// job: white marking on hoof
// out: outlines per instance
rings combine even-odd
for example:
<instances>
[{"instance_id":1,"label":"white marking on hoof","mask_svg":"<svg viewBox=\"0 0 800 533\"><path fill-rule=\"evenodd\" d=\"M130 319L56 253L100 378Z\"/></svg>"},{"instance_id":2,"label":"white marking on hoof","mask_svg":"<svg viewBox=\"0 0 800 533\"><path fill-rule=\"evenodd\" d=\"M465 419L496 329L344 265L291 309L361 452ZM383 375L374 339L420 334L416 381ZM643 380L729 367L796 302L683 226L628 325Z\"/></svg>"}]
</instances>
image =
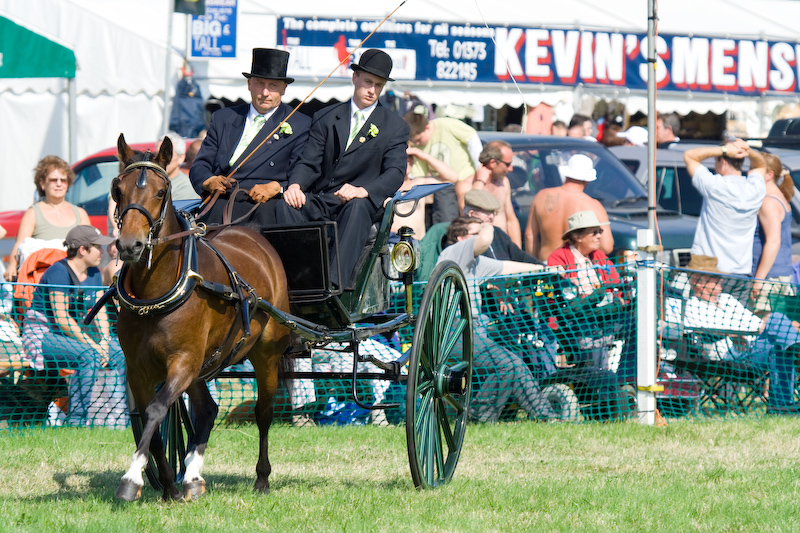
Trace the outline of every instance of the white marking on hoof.
<instances>
[{"instance_id":1,"label":"white marking on hoof","mask_svg":"<svg viewBox=\"0 0 800 533\"><path fill-rule=\"evenodd\" d=\"M142 473L147 463L147 455L145 455L134 453L132 457L131 464L128 471L123 475L122 480L133 484L140 487L144 485L144 481L142 475Z\"/></svg>"},{"instance_id":2,"label":"white marking on hoof","mask_svg":"<svg viewBox=\"0 0 800 533\"><path fill-rule=\"evenodd\" d=\"M184 483L189 482L200 481L204 480L201 475L204 465L204 460L203 456L194 451L186 455L184 462L186 468L184 476Z\"/></svg>"}]
</instances>

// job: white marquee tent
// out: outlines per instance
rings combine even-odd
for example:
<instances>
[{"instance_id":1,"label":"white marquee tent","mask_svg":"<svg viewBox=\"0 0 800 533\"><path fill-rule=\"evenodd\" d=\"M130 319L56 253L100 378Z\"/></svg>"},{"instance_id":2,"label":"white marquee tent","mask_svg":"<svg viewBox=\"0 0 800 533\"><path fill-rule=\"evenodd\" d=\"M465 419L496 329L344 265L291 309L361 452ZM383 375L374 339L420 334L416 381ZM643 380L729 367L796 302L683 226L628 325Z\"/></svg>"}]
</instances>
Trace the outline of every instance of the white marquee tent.
<instances>
[{"instance_id":1,"label":"white marquee tent","mask_svg":"<svg viewBox=\"0 0 800 533\"><path fill-rule=\"evenodd\" d=\"M113 144L121 131L131 142L155 139L164 129L164 94L173 92L187 46L187 15L173 13L170 33L170 0L0 0L0 16L54 40L75 52L77 72L71 85L62 79L0 79L0 211L28 206L33 192L31 169L42 156L53 153L74 161ZM594 1L590 0L505 0L406 0L392 19L500 26L512 23L526 26L644 34L647 27L647 3L641 0ZM249 98L241 72L249 70L252 47L275 47L277 22L280 17L351 17L381 19L397 7L398 3L381 0L367 4L350 1L310 0L280 3L268 0L238 0L236 59L190 59L205 97ZM673 0L659 3L659 32L666 34L721 36L797 42L800 35L791 23L800 17L800 2L785 0L761 0L756 3L744 0ZM542 102L555 106L557 115L569 117L589 97L623 100L631 111L646 110L646 93L621 87L555 87L544 85L524 86L520 92L512 83L474 84L454 82L398 81L396 90L409 89L427 101L441 105L452 104L534 106ZM754 132L762 132L771 108L787 99L683 93L659 93L658 111L722 113L732 109L746 117ZM318 100L346 99L352 90L347 77L331 78L312 95ZM299 78L287 91L287 99L304 99L322 77Z\"/></svg>"}]
</instances>

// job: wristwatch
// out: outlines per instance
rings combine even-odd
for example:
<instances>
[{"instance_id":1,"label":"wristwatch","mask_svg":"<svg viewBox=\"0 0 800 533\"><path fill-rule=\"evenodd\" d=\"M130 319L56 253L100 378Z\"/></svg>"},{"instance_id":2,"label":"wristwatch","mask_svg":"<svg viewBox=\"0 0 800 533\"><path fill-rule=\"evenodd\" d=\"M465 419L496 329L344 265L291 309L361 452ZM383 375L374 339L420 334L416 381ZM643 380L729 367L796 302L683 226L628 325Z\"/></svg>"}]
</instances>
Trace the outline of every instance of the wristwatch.
<instances>
[{"instance_id":1,"label":"wristwatch","mask_svg":"<svg viewBox=\"0 0 800 533\"><path fill-rule=\"evenodd\" d=\"M727 151L727 148L725 144L721 145L722 156L725 156Z\"/></svg>"}]
</instances>

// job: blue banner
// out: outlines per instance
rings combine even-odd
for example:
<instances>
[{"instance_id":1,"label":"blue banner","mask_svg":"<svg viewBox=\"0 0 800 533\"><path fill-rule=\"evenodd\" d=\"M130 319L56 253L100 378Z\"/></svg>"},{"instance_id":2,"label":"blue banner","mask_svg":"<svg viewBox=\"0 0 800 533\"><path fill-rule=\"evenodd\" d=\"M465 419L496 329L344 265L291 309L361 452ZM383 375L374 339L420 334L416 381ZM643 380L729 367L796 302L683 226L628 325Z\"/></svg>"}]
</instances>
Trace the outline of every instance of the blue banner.
<instances>
[{"instance_id":1,"label":"blue banner","mask_svg":"<svg viewBox=\"0 0 800 533\"><path fill-rule=\"evenodd\" d=\"M190 32L191 44L191 57L214 58L234 58L236 54L236 30L237 0L205 0L205 15L197 16L192 16Z\"/></svg>"},{"instance_id":2,"label":"blue banner","mask_svg":"<svg viewBox=\"0 0 800 533\"><path fill-rule=\"evenodd\" d=\"M560 86L583 84L618 86L644 90L647 86L647 35L507 26L493 27L452 24L446 22L386 21L356 54L355 62L365 48L380 48L390 54L395 62L391 77L400 80L494 83L509 81L513 77L520 84L542 84ZM658 87L663 90L710 92L755 95L766 91L796 93L800 76L800 44L786 42L676 35L659 35L656 46L658 56L656 70ZM278 44L291 52L289 75L300 78L324 76L378 25L378 21L340 18L332 19L297 18L285 16L278 19ZM348 61L333 76L349 77Z\"/></svg>"}]
</instances>

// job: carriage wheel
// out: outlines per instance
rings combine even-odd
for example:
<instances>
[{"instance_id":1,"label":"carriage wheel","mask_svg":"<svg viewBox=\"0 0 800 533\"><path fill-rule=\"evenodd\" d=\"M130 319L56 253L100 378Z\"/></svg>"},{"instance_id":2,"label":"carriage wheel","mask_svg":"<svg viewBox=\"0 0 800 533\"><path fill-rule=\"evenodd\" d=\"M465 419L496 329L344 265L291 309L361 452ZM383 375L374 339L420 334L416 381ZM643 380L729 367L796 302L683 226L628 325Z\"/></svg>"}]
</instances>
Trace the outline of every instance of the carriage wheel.
<instances>
[{"instance_id":1,"label":"carriage wheel","mask_svg":"<svg viewBox=\"0 0 800 533\"><path fill-rule=\"evenodd\" d=\"M472 377L472 323L468 291L462 272L455 263L448 261L437 265L429 279L423 295L416 321L408 369L406 400L406 427L408 455L413 482L417 488L432 488L446 483L452 478L460 453L466 428Z\"/></svg>"},{"instance_id":2,"label":"carriage wheel","mask_svg":"<svg viewBox=\"0 0 800 533\"><path fill-rule=\"evenodd\" d=\"M187 442L194 436L194 427L185 404L181 399L174 403L170 408L160 428L160 432L167 461L176 473L176 482L181 482L185 471L185 466L184 462ZM152 487L157 491L164 489L158 477L158 471L152 455L148 454L148 462L145 468L145 473ZM130 419L136 445L138 446L142 435L143 427L142 419L137 410L130 408Z\"/></svg>"}]
</instances>

